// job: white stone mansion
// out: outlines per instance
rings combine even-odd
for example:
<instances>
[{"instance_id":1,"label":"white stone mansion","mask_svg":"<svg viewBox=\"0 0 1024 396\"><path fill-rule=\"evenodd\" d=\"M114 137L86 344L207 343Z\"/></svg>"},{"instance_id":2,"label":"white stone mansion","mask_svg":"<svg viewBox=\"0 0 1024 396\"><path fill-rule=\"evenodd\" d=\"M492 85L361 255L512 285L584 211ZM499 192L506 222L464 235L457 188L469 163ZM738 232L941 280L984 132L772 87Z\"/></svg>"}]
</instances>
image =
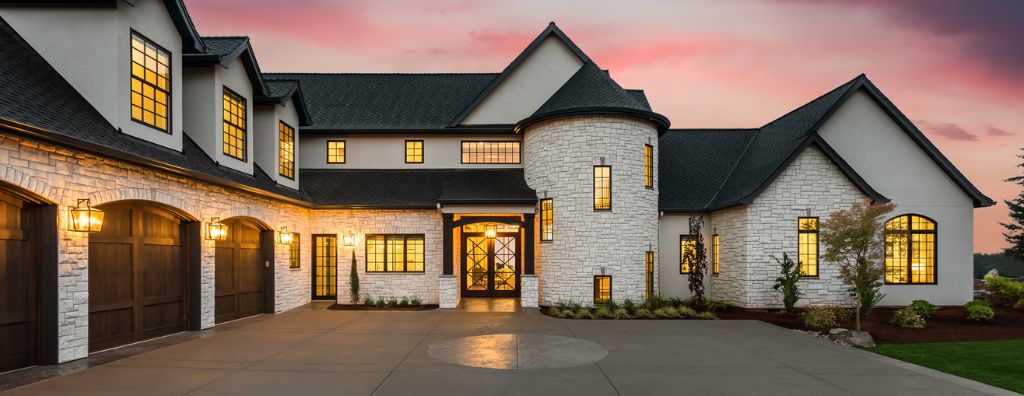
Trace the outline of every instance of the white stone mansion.
<instances>
[{"instance_id":1,"label":"white stone mansion","mask_svg":"<svg viewBox=\"0 0 1024 396\"><path fill-rule=\"evenodd\" d=\"M89 0L72 2L5 2L0 7L0 286L5 314L0 315L0 372L28 365L72 361L96 351L176 332L208 328L240 317L287 310L321 298L349 304L349 274L354 258L363 298L414 298L449 309L468 297L517 296L526 308L565 302L642 300L653 294L686 298L690 263L685 253L696 245L689 218L702 215L710 267L706 282L711 297L745 307L780 307L782 297L770 288L779 270L770 257L787 253L800 261L805 304L847 304L851 300L834 264L819 259L818 226L832 212L865 200L899 205L887 224L885 306L922 298L944 306L972 299L972 209L992 205L863 74L763 126L746 129L676 129L653 109L642 90L623 88L552 23L499 73L450 74L262 73L248 38L199 36L181 0Z\"/></svg>"}]
</instances>

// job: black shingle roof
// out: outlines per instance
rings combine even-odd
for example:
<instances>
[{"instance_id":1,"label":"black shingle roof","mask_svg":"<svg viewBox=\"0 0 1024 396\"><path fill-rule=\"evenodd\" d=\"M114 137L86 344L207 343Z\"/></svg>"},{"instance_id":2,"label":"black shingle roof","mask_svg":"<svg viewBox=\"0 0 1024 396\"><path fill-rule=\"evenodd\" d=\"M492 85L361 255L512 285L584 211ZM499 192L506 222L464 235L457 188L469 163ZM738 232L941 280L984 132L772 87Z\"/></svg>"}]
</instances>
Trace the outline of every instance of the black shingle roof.
<instances>
[{"instance_id":1,"label":"black shingle roof","mask_svg":"<svg viewBox=\"0 0 1024 396\"><path fill-rule=\"evenodd\" d=\"M666 211L700 211L710 202L731 173L757 129L671 129L659 138L659 207Z\"/></svg>"},{"instance_id":2,"label":"black shingle roof","mask_svg":"<svg viewBox=\"0 0 1024 396\"><path fill-rule=\"evenodd\" d=\"M267 73L264 77L269 80L289 79L300 81L304 100L308 105L312 123L306 130L442 129L481 92L498 74L305 74Z\"/></svg>"},{"instance_id":3,"label":"black shingle roof","mask_svg":"<svg viewBox=\"0 0 1024 396\"><path fill-rule=\"evenodd\" d=\"M434 208L439 203L476 203L531 204L536 202L536 193L526 185L522 169L358 169L354 170L320 169L305 169L300 172L303 192L320 205L347 207Z\"/></svg>"},{"instance_id":4,"label":"black shingle roof","mask_svg":"<svg viewBox=\"0 0 1024 396\"><path fill-rule=\"evenodd\" d=\"M206 46L206 53L221 56L227 56L233 53L248 42L248 37L242 36L204 36L202 39Z\"/></svg>"}]
</instances>

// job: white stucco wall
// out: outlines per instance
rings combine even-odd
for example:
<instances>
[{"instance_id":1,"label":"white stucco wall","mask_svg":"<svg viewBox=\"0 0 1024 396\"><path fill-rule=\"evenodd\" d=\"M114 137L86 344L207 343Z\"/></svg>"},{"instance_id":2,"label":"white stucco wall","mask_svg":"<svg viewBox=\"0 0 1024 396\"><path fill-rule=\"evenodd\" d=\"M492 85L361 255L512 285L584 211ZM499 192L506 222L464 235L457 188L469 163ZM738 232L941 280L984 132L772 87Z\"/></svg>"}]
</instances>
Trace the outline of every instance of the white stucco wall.
<instances>
[{"instance_id":1,"label":"white stucco wall","mask_svg":"<svg viewBox=\"0 0 1024 396\"><path fill-rule=\"evenodd\" d=\"M820 134L872 187L898 205L892 217L909 213L922 214L937 222L937 285L887 285L882 289L887 296L881 303L887 305L903 305L915 299L926 299L938 305L958 305L972 299L973 257L973 204L969 197L929 158L867 94L862 91L853 95L821 128Z\"/></svg>"},{"instance_id":2,"label":"white stucco wall","mask_svg":"<svg viewBox=\"0 0 1024 396\"><path fill-rule=\"evenodd\" d=\"M116 2L116 8L70 7L34 7L12 6L0 7L0 15L115 127L128 134L177 150L181 150L182 115L182 89L181 38L162 1L140 1L134 7L122 2ZM132 29L170 52L172 61L171 69L170 134L131 120L130 42Z\"/></svg>"},{"instance_id":3,"label":"white stucco wall","mask_svg":"<svg viewBox=\"0 0 1024 396\"><path fill-rule=\"evenodd\" d=\"M213 157L215 150L222 149L216 143L216 134L221 133L222 127L218 124L215 128L210 120L219 115L216 111L218 102L222 101L220 88L216 83L214 69L210 67L192 67L184 70L183 77L184 113L188 115L184 121L184 131L208 156Z\"/></svg>"},{"instance_id":4,"label":"white stucco wall","mask_svg":"<svg viewBox=\"0 0 1024 396\"><path fill-rule=\"evenodd\" d=\"M690 235L689 224L689 218L700 214L677 214L665 214L659 217L659 236L658 269L660 287L656 287L662 297L671 298L677 297L682 298L690 296L689 287L689 275L680 273L680 235ZM712 218L711 214L704 214L704 225L702 233L705 239L705 249L707 253L708 271L705 275L705 289L707 297L711 295L711 233L713 229Z\"/></svg>"},{"instance_id":5,"label":"white stucco wall","mask_svg":"<svg viewBox=\"0 0 1024 396\"><path fill-rule=\"evenodd\" d=\"M249 174L253 173L254 142L253 117L254 111L253 88L241 56L228 63L228 67L214 66L217 98L214 103L215 110L212 122L215 133L215 144L214 157L219 164ZM247 133L246 142L246 157L244 161L239 160L224 154L223 145L223 88L227 88L244 98L246 102Z\"/></svg>"},{"instance_id":6,"label":"white stucco wall","mask_svg":"<svg viewBox=\"0 0 1024 396\"><path fill-rule=\"evenodd\" d=\"M411 134L381 135L350 134L329 136L323 135L304 135L300 137L300 149L303 153L301 165L302 169L418 169L441 168L521 168L523 160L522 154L525 149L521 144L521 164L461 164L462 141L522 141L522 135L453 135L417 134L412 130ZM346 144L346 162L342 164L327 164L327 140L344 140ZM405 140L424 140L424 162L416 164L405 163Z\"/></svg>"},{"instance_id":7,"label":"white stucco wall","mask_svg":"<svg viewBox=\"0 0 1024 396\"><path fill-rule=\"evenodd\" d=\"M583 62L560 40L552 35L543 40L539 46L495 89L464 119L463 125L512 124L530 116L582 66Z\"/></svg>"},{"instance_id":8,"label":"white stucco wall","mask_svg":"<svg viewBox=\"0 0 1024 396\"><path fill-rule=\"evenodd\" d=\"M300 157L298 115L292 101L289 99L281 104L264 104L255 106L254 119L254 153L253 157L256 164L279 184L295 189L299 188L299 175ZM280 175L279 168L279 150L280 146L279 131L279 125L282 121L294 129L295 148L294 153L294 177L290 178Z\"/></svg>"},{"instance_id":9,"label":"white stucco wall","mask_svg":"<svg viewBox=\"0 0 1024 396\"><path fill-rule=\"evenodd\" d=\"M553 198L554 237L552 241L539 243L536 253L542 305L573 301L589 304L593 302L593 276L603 274L612 276L612 299L621 301L627 298L638 301L643 299L645 290L645 253L649 250L658 255L658 190L644 188L643 176L644 144L653 144L657 160L657 130L652 123L631 118L612 116L582 116L562 118L541 122L525 130L524 172L528 185L537 191L538 198ZM594 211L593 167L602 163L612 166L612 210Z\"/></svg>"}]
</instances>

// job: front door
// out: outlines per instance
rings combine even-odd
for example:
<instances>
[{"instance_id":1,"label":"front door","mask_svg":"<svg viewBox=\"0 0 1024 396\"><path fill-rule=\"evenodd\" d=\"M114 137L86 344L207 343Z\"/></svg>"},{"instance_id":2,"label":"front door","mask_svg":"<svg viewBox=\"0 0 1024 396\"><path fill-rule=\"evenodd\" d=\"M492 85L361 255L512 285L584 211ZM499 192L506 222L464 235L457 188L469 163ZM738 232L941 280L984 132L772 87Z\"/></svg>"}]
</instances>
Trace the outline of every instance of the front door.
<instances>
[{"instance_id":1,"label":"front door","mask_svg":"<svg viewBox=\"0 0 1024 396\"><path fill-rule=\"evenodd\" d=\"M463 297L519 297L519 238L517 233L498 233L492 238L487 237L484 233L463 233L462 248L462 284L461 288Z\"/></svg>"},{"instance_id":2,"label":"front door","mask_svg":"<svg viewBox=\"0 0 1024 396\"><path fill-rule=\"evenodd\" d=\"M312 272L312 299L325 299L332 300L336 299L337 260L338 260L337 254L338 248L336 235L314 235L313 254L314 256Z\"/></svg>"}]
</instances>

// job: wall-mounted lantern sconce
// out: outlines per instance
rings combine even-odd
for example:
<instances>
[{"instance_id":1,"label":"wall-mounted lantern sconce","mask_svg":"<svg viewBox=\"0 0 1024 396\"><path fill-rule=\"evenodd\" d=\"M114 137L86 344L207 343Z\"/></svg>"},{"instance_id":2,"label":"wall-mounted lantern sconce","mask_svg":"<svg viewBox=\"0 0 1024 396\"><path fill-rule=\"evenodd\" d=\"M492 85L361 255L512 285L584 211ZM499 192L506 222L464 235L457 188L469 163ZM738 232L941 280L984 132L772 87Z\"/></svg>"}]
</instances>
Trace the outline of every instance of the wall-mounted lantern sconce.
<instances>
[{"instance_id":1,"label":"wall-mounted lantern sconce","mask_svg":"<svg viewBox=\"0 0 1024 396\"><path fill-rule=\"evenodd\" d=\"M485 230L485 236L490 239L492 239L496 237L496 227L492 225L488 225Z\"/></svg>"},{"instance_id":2,"label":"wall-mounted lantern sconce","mask_svg":"<svg viewBox=\"0 0 1024 396\"><path fill-rule=\"evenodd\" d=\"M207 233L206 240L226 240L228 235L228 226L220 222L218 217L212 217L208 223L207 228Z\"/></svg>"},{"instance_id":3,"label":"wall-mounted lantern sconce","mask_svg":"<svg viewBox=\"0 0 1024 396\"><path fill-rule=\"evenodd\" d=\"M286 245L290 245L293 240L293 233L289 231L287 227L283 225L279 232L279 240L280 244Z\"/></svg>"},{"instance_id":4,"label":"wall-mounted lantern sconce","mask_svg":"<svg viewBox=\"0 0 1024 396\"><path fill-rule=\"evenodd\" d=\"M356 238L354 234L355 233L349 233L343 236L343 240L344 246L349 247L354 247L355 245L355 240Z\"/></svg>"},{"instance_id":5,"label":"wall-mounted lantern sconce","mask_svg":"<svg viewBox=\"0 0 1024 396\"><path fill-rule=\"evenodd\" d=\"M68 227L69 231L88 232L97 232L101 231L104 216L104 212L98 209L92 208L90 199L78 199L75 207L69 209L69 220Z\"/></svg>"}]
</instances>

